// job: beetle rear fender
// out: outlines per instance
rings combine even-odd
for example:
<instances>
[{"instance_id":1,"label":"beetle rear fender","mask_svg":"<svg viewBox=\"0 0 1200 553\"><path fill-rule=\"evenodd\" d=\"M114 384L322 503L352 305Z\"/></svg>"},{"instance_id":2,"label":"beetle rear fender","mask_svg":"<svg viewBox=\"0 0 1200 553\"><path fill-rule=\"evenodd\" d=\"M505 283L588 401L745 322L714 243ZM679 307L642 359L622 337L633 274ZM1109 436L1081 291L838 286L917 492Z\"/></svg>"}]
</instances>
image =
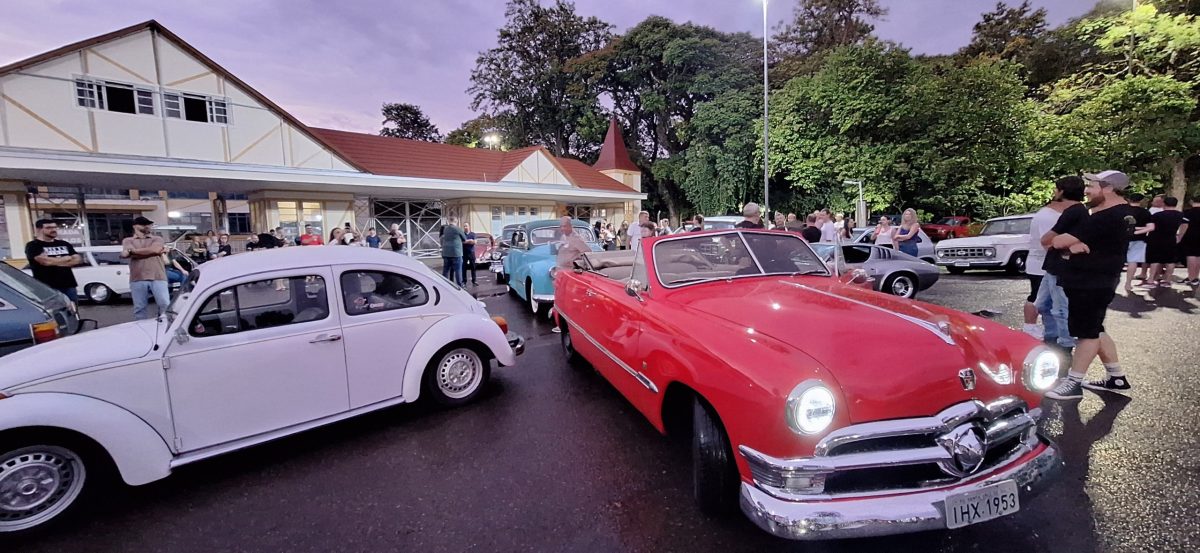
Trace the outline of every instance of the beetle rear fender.
<instances>
[{"instance_id":1,"label":"beetle rear fender","mask_svg":"<svg viewBox=\"0 0 1200 553\"><path fill-rule=\"evenodd\" d=\"M475 343L485 348L491 357L496 359L501 365L510 366L515 363L515 356L504 334L493 319L476 314L461 314L444 318L429 329L421 336L409 357L409 363L404 372L402 395L407 402L414 402L419 398L423 374L435 354L448 344L461 341Z\"/></svg>"},{"instance_id":2,"label":"beetle rear fender","mask_svg":"<svg viewBox=\"0 0 1200 553\"><path fill-rule=\"evenodd\" d=\"M104 449L116 467L123 481L130 485L141 485L164 478L170 474L170 463L173 456L164 438L142 419L117 405L82 395L48 392L34 392L14 395L0 401L0 432L31 427L45 427L58 428L84 435Z\"/></svg>"}]
</instances>

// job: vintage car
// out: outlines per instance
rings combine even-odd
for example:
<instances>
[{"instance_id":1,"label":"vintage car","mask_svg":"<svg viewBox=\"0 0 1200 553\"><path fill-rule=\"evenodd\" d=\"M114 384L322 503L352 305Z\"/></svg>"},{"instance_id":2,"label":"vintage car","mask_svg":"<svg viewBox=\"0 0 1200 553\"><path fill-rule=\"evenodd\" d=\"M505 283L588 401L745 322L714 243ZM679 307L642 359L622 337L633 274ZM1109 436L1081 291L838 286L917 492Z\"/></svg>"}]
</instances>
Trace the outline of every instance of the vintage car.
<instances>
[{"instance_id":1,"label":"vintage car","mask_svg":"<svg viewBox=\"0 0 1200 553\"><path fill-rule=\"evenodd\" d=\"M476 266L485 267L491 264L492 260L492 254L496 249L494 237L488 233L476 232L476 241L474 250Z\"/></svg>"},{"instance_id":2,"label":"vintage car","mask_svg":"<svg viewBox=\"0 0 1200 553\"><path fill-rule=\"evenodd\" d=\"M921 229L927 234L935 240L952 239L960 237L967 237L975 235L978 229L971 225L972 221L970 217L962 216L951 216L944 217L935 222L922 224Z\"/></svg>"},{"instance_id":3,"label":"vintage car","mask_svg":"<svg viewBox=\"0 0 1200 553\"><path fill-rule=\"evenodd\" d=\"M850 269L863 269L875 282L875 290L906 298L914 298L918 292L928 289L939 280L940 270L936 266L894 249L866 244L847 244L840 246L845 266ZM814 251L824 260L831 261L839 246L827 243L813 244Z\"/></svg>"},{"instance_id":4,"label":"vintage car","mask_svg":"<svg viewBox=\"0 0 1200 553\"><path fill-rule=\"evenodd\" d=\"M936 245L936 263L954 274L960 274L969 269L1002 269L1011 274L1023 274L1030 244L1030 226L1032 215L1000 217L988 220L977 236L943 240Z\"/></svg>"},{"instance_id":5,"label":"vintage car","mask_svg":"<svg viewBox=\"0 0 1200 553\"><path fill-rule=\"evenodd\" d=\"M76 307L65 295L6 263L0 262L0 356L76 333L80 330L81 322L77 314Z\"/></svg>"},{"instance_id":6,"label":"vintage car","mask_svg":"<svg viewBox=\"0 0 1200 553\"><path fill-rule=\"evenodd\" d=\"M80 247L76 249L84 262L72 269L78 283L78 294L81 299L86 299L98 304L111 303L122 297L128 297L130 293L128 270L129 259L120 257L121 245ZM176 247L174 243L169 243L167 247L169 259L177 263L186 271L191 271L195 264L189 257ZM172 289L177 287L177 283L172 283Z\"/></svg>"},{"instance_id":7,"label":"vintage car","mask_svg":"<svg viewBox=\"0 0 1200 553\"><path fill-rule=\"evenodd\" d=\"M529 304L535 317L546 317L554 301L554 282L550 273L557 263L557 249L562 240L559 219L524 222L515 230L508 253L503 260L503 272L510 291ZM597 242L589 225L582 220L573 220L574 232L579 233L594 251L602 251L602 246Z\"/></svg>"},{"instance_id":8,"label":"vintage car","mask_svg":"<svg viewBox=\"0 0 1200 553\"><path fill-rule=\"evenodd\" d=\"M520 224L511 224L503 227L500 237L496 240L493 248L489 255L490 259L490 264L489 268L490 272L494 274L497 284L504 284L507 280L507 275L504 274L503 258L507 255L511 245L511 240Z\"/></svg>"},{"instance_id":9,"label":"vintage car","mask_svg":"<svg viewBox=\"0 0 1200 553\"><path fill-rule=\"evenodd\" d=\"M0 535L35 529L62 516L95 483L110 473L131 486L163 479L180 466L379 409L424 398L449 407L475 400L490 377L492 361L511 366L524 347L522 338L506 332L506 321L489 316L483 304L412 258L373 248L293 248L221 258L197 267L163 316L70 336L0 358Z\"/></svg>"},{"instance_id":10,"label":"vintage car","mask_svg":"<svg viewBox=\"0 0 1200 553\"><path fill-rule=\"evenodd\" d=\"M862 290L833 277L807 243L792 233L726 230L647 239L641 250L585 254L573 270L556 271L556 309L564 353L575 363L589 362L659 431L691 441L693 491L704 512L721 513L737 506L762 529L793 540L857 537L959 527L1013 514L1062 467L1060 451L1037 428L1042 394L1057 380L1060 362L1057 354L1028 336L982 318L933 305Z\"/></svg>"}]
</instances>

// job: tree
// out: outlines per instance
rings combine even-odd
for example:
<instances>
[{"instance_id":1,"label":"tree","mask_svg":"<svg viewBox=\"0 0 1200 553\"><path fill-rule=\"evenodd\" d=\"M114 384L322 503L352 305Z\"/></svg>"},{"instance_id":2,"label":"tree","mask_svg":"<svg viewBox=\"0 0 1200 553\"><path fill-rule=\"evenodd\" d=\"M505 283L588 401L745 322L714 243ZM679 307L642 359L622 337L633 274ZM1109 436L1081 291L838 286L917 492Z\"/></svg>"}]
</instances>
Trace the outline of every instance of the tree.
<instances>
[{"instance_id":1,"label":"tree","mask_svg":"<svg viewBox=\"0 0 1200 553\"><path fill-rule=\"evenodd\" d=\"M752 189L756 200L762 176L760 168L761 106L761 89L751 88L726 92L709 101L699 104L690 125L689 143L681 173L680 185L688 201L700 212L708 214L722 214L750 199Z\"/></svg>"},{"instance_id":2,"label":"tree","mask_svg":"<svg viewBox=\"0 0 1200 553\"><path fill-rule=\"evenodd\" d=\"M606 45L611 38L611 25L596 18L577 16L573 3L561 0L543 8L537 0L509 0L506 9L506 24L499 31L497 46L480 54L471 76L472 109L483 110L486 115L511 121L512 125L506 132L506 139L516 146L544 145L556 156L590 157L596 151L603 136L606 121L597 98L597 92L589 86L588 76L573 70L571 61Z\"/></svg>"},{"instance_id":3,"label":"tree","mask_svg":"<svg viewBox=\"0 0 1200 553\"><path fill-rule=\"evenodd\" d=\"M1011 8L1002 2L998 2L994 11L983 14L981 22L975 24L972 41L962 50L962 54L969 57L990 56L1011 61L1024 61L1031 46L1041 39L1046 32L1047 26L1045 9L1032 10L1029 0L1023 0L1019 6Z\"/></svg>"},{"instance_id":4,"label":"tree","mask_svg":"<svg viewBox=\"0 0 1200 553\"><path fill-rule=\"evenodd\" d=\"M471 147L492 147L502 150L508 150L516 147L510 138L510 129L513 125L505 118L492 117L487 115L481 115L463 123L460 127L447 135L445 141L448 144ZM485 137L490 135L496 137L497 142L493 145L486 143Z\"/></svg>"},{"instance_id":5,"label":"tree","mask_svg":"<svg viewBox=\"0 0 1200 553\"><path fill-rule=\"evenodd\" d=\"M383 127L379 132L380 136L385 136L432 142L440 142L442 137L438 129L427 117L417 105L405 103L386 103L382 105Z\"/></svg>"},{"instance_id":6,"label":"tree","mask_svg":"<svg viewBox=\"0 0 1200 553\"><path fill-rule=\"evenodd\" d=\"M820 55L840 47L861 44L871 36L874 30L873 21L887 16L887 10L876 0L799 0L793 11L792 21L778 29L771 42L772 57L776 59L773 78L782 84L796 75L807 73L819 60Z\"/></svg>"}]
</instances>

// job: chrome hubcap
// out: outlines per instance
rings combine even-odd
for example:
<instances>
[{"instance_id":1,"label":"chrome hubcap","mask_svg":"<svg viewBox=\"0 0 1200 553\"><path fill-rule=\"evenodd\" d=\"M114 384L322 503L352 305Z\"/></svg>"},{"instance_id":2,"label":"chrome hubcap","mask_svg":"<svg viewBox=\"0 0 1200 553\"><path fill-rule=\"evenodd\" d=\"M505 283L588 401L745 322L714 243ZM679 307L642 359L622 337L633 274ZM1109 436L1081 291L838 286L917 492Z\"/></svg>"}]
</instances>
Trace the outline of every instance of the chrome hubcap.
<instances>
[{"instance_id":1,"label":"chrome hubcap","mask_svg":"<svg viewBox=\"0 0 1200 553\"><path fill-rule=\"evenodd\" d=\"M14 451L0 457L0 532L21 530L32 527L52 518L67 508L82 490L85 474L82 462L73 452L53 446L38 446Z\"/></svg>"},{"instance_id":2,"label":"chrome hubcap","mask_svg":"<svg viewBox=\"0 0 1200 553\"><path fill-rule=\"evenodd\" d=\"M438 375L438 385L442 392L450 398L460 399L469 395L478 387L482 380L483 373L481 360L475 352L467 349L456 349L447 355L439 366Z\"/></svg>"},{"instance_id":3,"label":"chrome hubcap","mask_svg":"<svg viewBox=\"0 0 1200 553\"><path fill-rule=\"evenodd\" d=\"M106 287L100 285L92 287L90 296L93 301L97 302L101 302L107 299L109 294Z\"/></svg>"},{"instance_id":4,"label":"chrome hubcap","mask_svg":"<svg viewBox=\"0 0 1200 553\"><path fill-rule=\"evenodd\" d=\"M895 296L907 297L911 293L912 285L910 281L906 278L897 278L892 285L892 291Z\"/></svg>"}]
</instances>

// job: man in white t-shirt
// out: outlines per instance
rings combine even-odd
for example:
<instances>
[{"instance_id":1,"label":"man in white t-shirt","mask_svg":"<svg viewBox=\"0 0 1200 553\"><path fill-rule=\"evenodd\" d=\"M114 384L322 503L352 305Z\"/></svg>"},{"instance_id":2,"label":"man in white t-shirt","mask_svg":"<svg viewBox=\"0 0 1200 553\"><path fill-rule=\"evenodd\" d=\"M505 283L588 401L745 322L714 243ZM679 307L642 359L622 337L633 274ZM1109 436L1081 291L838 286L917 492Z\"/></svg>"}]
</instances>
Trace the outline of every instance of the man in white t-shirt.
<instances>
[{"instance_id":1,"label":"man in white t-shirt","mask_svg":"<svg viewBox=\"0 0 1200 553\"><path fill-rule=\"evenodd\" d=\"M638 215L638 221L629 227L628 232L631 250L637 250L643 237L648 237L649 232L644 232L644 229L648 229L650 221L650 214L646 211L641 211Z\"/></svg>"},{"instance_id":2,"label":"man in white t-shirt","mask_svg":"<svg viewBox=\"0 0 1200 553\"><path fill-rule=\"evenodd\" d=\"M1024 318L1023 331L1028 334L1040 340L1044 338L1044 332L1038 325L1039 311L1036 304L1039 289L1045 274L1043 267L1045 261L1047 250L1042 244L1042 238L1056 223L1061 213L1057 208L1057 204L1053 201L1040 209L1033 215L1030 225L1030 238L1025 272L1030 285L1030 292L1024 305Z\"/></svg>"},{"instance_id":3,"label":"man in white t-shirt","mask_svg":"<svg viewBox=\"0 0 1200 553\"><path fill-rule=\"evenodd\" d=\"M836 242L838 235L837 228L829 213L828 209L821 209L820 214L821 242Z\"/></svg>"}]
</instances>

